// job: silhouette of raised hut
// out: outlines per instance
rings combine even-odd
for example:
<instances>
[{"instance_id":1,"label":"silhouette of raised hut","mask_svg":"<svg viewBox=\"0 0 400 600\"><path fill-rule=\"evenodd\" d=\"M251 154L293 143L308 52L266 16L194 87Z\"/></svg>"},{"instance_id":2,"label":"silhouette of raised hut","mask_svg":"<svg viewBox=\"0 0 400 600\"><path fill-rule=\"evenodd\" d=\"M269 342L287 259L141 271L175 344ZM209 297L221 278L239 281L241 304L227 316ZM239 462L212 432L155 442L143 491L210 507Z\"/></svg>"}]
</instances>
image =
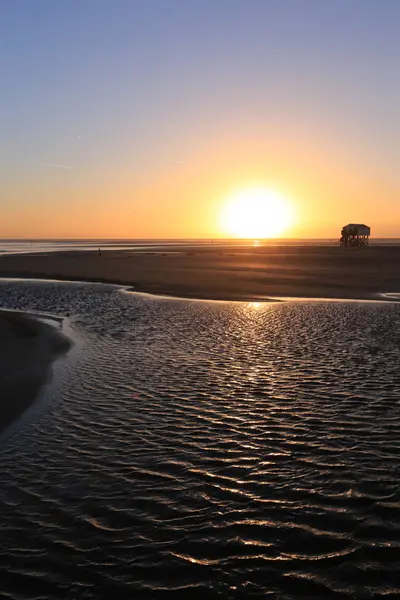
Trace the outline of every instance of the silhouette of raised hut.
<instances>
[{"instance_id":1,"label":"silhouette of raised hut","mask_svg":"<svg viewBox=\"0 0 400 600\"><path fill-rule=\"evenodd\" d=\"M370 227L363 224L348 224L342 228L341 234L340 245L345 246L365 246L369 244L369 237L371 232Z\"/></svg>"}]
</instances>

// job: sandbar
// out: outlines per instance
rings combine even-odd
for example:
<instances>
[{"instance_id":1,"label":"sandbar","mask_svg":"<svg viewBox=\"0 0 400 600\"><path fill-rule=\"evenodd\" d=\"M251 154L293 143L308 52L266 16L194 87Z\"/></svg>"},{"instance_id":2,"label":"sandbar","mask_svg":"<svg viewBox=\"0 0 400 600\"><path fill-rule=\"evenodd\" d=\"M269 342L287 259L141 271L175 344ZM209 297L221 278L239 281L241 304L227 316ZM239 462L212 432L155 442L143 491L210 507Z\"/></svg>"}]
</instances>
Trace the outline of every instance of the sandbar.
<instances>
[{"instance_id":1,"label":"sandbar","mask_svg":"<svg viewBox=\"0 0 400 600\"><path fill-rule=\"evenodd\" d=\"M337 246L270 246L256 247L225 247L183 249L179 246L153 251L110 250L99 253L91 251L76 251L0 256L0 276L105 282L127 285L140 292L180 297L223 300L261 300L277 297L334 298L372 299L385 292L400 292L400 246L372 246L361 248L345 248Z\"/></svg>"},{"instance_id":2,"label":"sandbar","mask_svg":"<svg viewBox=\"0 0 400 600\"><path fill-rule=\"evenodd\" d=\"M55 358L69 349L71 343L62 333L50 325L24 313L9 311L0 311L0 432L4 430L32 404L49 376L50 367Z\"/></svg>"}]
</instances>

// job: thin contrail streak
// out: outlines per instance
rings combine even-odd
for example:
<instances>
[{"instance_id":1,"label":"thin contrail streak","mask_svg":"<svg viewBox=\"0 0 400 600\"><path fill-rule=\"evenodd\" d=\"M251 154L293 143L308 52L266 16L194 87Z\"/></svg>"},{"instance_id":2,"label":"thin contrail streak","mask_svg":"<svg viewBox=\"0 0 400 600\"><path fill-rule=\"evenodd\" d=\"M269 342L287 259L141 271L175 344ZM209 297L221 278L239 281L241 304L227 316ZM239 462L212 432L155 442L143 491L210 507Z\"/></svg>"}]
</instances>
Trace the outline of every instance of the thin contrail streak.
<instances>
[{"instance_id":1,"label":"thin contrail streak","mask_svg":"<svg viewBox=\"0 0 400 600\"><path fill-rule=\"evenodd\" d=\"M42 162L41 165L51 167L67 169L71 169L74 167L67 165L52 163L48 163Z\"/></svg>"}]
</instances>

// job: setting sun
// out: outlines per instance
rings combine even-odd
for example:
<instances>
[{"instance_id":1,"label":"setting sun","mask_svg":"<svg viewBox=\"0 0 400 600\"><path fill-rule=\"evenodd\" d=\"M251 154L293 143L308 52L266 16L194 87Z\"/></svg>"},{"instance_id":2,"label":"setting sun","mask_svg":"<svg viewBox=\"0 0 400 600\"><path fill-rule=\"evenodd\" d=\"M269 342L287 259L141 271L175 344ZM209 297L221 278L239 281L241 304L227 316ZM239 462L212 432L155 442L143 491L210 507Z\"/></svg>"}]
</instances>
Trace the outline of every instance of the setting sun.
<instances>
[{"instance_id":1,"label":"setting sun","mask_svg":"<svg viewBox=\"0 0 400 600\"><path fill-rule=\"evenodd\" d=\"M288 201L277 192L269 189L261 188L255 188L241 191L236 193L228 200L221 213L221 228L225 234L242 238L268 238L280 236L289 228L293 221L292 208Z\"/></svg>"}]
</instances>

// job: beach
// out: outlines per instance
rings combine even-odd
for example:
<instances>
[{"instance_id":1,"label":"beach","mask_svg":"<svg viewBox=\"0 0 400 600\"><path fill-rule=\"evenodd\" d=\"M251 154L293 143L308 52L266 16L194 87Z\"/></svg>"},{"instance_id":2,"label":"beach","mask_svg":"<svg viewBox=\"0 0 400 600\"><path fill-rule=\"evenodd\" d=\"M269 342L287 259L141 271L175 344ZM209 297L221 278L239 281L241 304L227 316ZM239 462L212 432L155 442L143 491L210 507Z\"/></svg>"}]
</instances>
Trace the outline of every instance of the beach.
<instances>
[{"instance_id":1,"label":"beach","mask_svg":"<svg viewBox=\"0 0 400 600\"><path fill-rule=\"evenodd\" d=\"M277 297L340 298L371 299L384 292L400 292L400 281L398 267L400 260L400 246L371 246L364 248L344 248L336 246L270 246L225 247L218 246L183 248L179 246L168 246L155 250L107 250L98 255L98 251L74 251L0 256L0 277L45 278L67 280L115 283L131 286L136 291L154 294L203 299L228 300L260 300Z\"/></svg>"},{"instance_id":2,"label":"beach","mask_svg":"<svg viewBox=\"0 0 400 600\"><path fill-rule=\"evenodd\" d=\"M0 433L25 410L31 405L42 387L46 382L51 364L56 357L67 350L69 346L68 340L53 327L46 323L23 313L8 311L0 311Z\"/></svg>"}]
</instances>

